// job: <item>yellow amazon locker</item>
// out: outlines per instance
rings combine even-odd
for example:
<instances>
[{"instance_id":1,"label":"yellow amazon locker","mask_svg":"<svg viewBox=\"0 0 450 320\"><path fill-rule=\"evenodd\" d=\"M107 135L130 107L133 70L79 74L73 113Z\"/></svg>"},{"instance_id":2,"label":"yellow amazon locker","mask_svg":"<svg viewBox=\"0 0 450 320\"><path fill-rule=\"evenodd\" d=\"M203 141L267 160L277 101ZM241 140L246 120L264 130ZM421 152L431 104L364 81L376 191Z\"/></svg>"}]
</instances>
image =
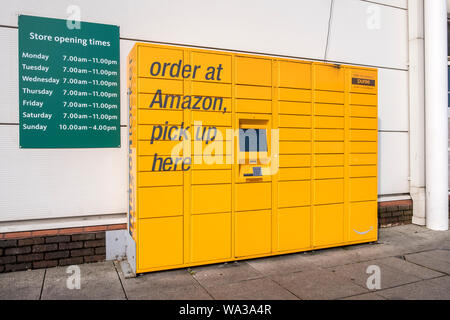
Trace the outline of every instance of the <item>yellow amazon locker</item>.
<instances>
[{"instance_id":1,"label":"yellow amazon locker","mask_svg":"<svg viewBox=\"0 0 450 320\"><path fill-rule=\"evenodd\" d=\"M131 245L128 259L136 273L178 268L310 250L373 241L377 241L377 73L376 69L194 48L136 43L128 57L129 126L129 153L130 201L128 221Z\"/></svg>"}]
</instances>

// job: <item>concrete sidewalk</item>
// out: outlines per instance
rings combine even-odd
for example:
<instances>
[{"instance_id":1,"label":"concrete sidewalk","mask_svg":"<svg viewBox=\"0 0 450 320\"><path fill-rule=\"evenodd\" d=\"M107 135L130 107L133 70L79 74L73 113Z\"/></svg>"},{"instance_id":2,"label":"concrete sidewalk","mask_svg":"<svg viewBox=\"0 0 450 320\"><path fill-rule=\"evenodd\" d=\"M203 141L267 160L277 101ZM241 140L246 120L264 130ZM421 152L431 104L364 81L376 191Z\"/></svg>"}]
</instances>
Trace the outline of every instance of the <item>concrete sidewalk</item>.
<instances>
[{"instance_id":1,"label":"concrete sidewalk","mask_svg":"<svg viewBox=\"0 0 450 320\"><path fill-rule=\"evenodd\" d=\"M81 289L68 290L66 283L69 276L66 267L60 267L12 273L0 274L0 299L434 299L450 299L450 231L442 232L433 231L414 225L408 225L381 229L378 243L359 245L243 261L235 263L220 264L146 274L137 278L125 279L117 262L106 262L80 265L81 275ZM370 275L365 272L369 265L378 265L381 271L381 290L369 290L365 284Z\"/></svg>"}]
</instances>

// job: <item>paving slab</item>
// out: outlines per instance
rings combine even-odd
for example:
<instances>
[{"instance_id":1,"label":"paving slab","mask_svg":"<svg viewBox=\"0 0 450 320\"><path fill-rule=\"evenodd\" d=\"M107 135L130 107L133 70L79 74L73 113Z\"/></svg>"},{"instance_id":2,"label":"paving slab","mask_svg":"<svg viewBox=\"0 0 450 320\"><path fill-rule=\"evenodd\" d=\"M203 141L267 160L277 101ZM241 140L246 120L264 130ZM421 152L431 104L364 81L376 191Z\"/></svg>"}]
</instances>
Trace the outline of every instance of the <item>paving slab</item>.
<instances>
[{"instance_id":1,"label":"paving slab","mask_svg":"<svg viewBox=\"0 0 450 320\"><path fill-rule=\"evenodd\" d=\"M438 246L439 249L450 250L450 237L447 238L449 239L446 239L440 242Z\"/></svg>"},{"instance_id":2,"label":"paving slab","mask_svg":"<svg viewBox=\"0 0 450 320\"><path fill-rule=\"evenodd\" d=\"M304 262L308 261L315 265L316 267L327 268L335 266L348 264L353 263L359 261L360 257L356 251L350 251L339 247L335 248L323 249L312 252L307 253L304 258Z\"/></svg>"},{"instance_id":3,"label":"paving slab","mask_svg":"<svg viewBox=\"0 0 450 320\"><path fill-rule=\"evenodd\" d=\"M395 228L395 232L403 234L403 241L396 239L396 241L393 245L404 249L404 253L408 253L429 250L436 249L438 243L438 245L444 241L449 238L450 233L447 231L434 231L421 226L413 225L403 225Z\"/></svg>"},{"instance_id":4,"label":"paving slab","mask_svg":"<svg viewBox=\"0 0 450 320\"><path fill-rule=\"evenodd\" d=\"M450 297L450 276L443 276L445 277L441 277L428 280L430 284L436 286L446 289L448 294L446 296Z\"/></svg>"},{"instance_id":5,"label":"paving slab","mask_svg":"<svg viewBox=\"0 0 450 320\"><path fill-rule=\"evenodd\" d=\"M247 264L261 273L266 275L273 274L285 274L293 272L304 271L313 269L317 267L311 260L308 254L302 253L295 253L297 254L292 254L277 256L266 258L261 258L257 259L247 260Z\"/></svg>"},{"instance_id":6,"label":"paving slab","mask_svg":"<svg viewBox=\"0 0 450 320\"><path fill-rule=\"evenodd\" d=\"M398 227L395 227L391 228L380 228L378 231L378 243L386 244L390 244L394 241L392 240L397 240L405 237L405 234L397 230Z\"/></svg>"},{"instance_id":7,"label":"paving slab","mask_svg":"<svg viewBox=\"0 0 450 320\"><path fill-rule=\"evenodd\" d=\"M432 250L423 252L405 255L405 259L408 261L436 271L445 273L450 274L450 250Z\"/></svg>"},{"instance_id":8,"label":"paving slab","mask_svg":"<svg viewBox=\"0 0 450 320\"><path fill-rule=\"evenodd\" d=\"M349 280L340 277L328 270L318 269L316 270L293 273L286 275L279 275L271 276L271 278L281 286L287 289L301 299L337 299L364 293L368 292L368 290L356 284Z\"/></svg>"},{"instance_id":9,"label":"paving slab","mask_svg":"<svg viewBox=\"0 0 450 320\"><path fill-rule=\"evenodd\" d=\"M450 250L447 250L438 249L434 250L431 250L427 252L427 254L434 257L435 258L447 263L450 263Z\"/></svg>"},{"instance_id":10,"label":"paving slab","mask_svg":"<svg viewBox=\"0 0 450 320\"><path fill-rule=\"evenodd\" d=\"M416 264L410 262L398 257L390 257L384 258L376 261L381 264L395 269L402 273L406 273L417 277L421 279L429 279L439 277L444 275L444 274Z\"/></svg>"},{"instance_id":11,"label":"paving slab","mask_svg":"<svg viewBox=\"0 0 450 320\"><path fill-rule=\"evenodd\" d=\"M34 270L14 272L0 274L0 300L38 300L40 297L42 287L44 279L45 269L40 269L38 270Z\"/></svg>"},{"instance_id":12,"label":"paving slab","mask_svg":"<svg viewBox=\"0 0 450 320\"><path fill-rule=\"evenodd\" d=\"M181 299L190 299L194 300L199 299L211 299L211 297L198 283L188 271L187 269L178 269L174 270L164 271L149 273L133 278L125 278L121 271L119 274L128 299L136 300L137 299L144 299L142 300L153 299L157 300L166 299L172 299L176 300Z\"/></svg>"},{"instance_id":13,"label":"paving slab","mask_svg":"<svg viewBox=\"0 0 450 320\"><path fill-rule=\"evenodd\" d=\"M424 234L430 233L430 234L434 233L433 231L422 226L417 225L413 224L405 224L407 225L402 225L394 227L395 232L397 232L405 234L409 236L415 234L426 235ZM383 230L389 230L390 228L388 228Z\"/></svg>"},{"instance_id":14,"label":"paving slab","mask_svg":"<svg viewBox=\"0 0 450 320\"><path fill-rule=\"evenodd\" d=\"M212 298L205 289L198 284L189 285L180 287L172 287L160 288L156 289L152 286L147 286L143 285L132 287L128 286L125 290L126 290L127 298L130 300L211 300Z\"/></svg>"},{"instance_id":15,"label":"paving slab","mask_svg":"<svg viewBox=\"0 0 450 320\"><path fill-rule=\"evenodd\" d=\"M392 230L380 229L378 243L384 245L386 250L387 249L395 254L402 254L417 251L416 248L418 246L427 244L428 240L422 233L408 233L397 230L396 226Z\"/></svg>"},{"instance_id":16,"label":"paving slab","mask_svg":"<svg viewBox=\"0 0 450 320\"><path fill-rule=\"evenodd\" d=\"M332 270L338 276L352 281L360 286L366 288L368 279L373 273L366 273L367 268L372 265L377 265L380 269L380 275L381 289L388 288L422 280L420 278L411 274L406 273L388 266L381 263L382 260L374 260L370 261L334 267Z\"/></svg>"},{"instance_id":17,"label":"paving slab","mask_svg":"<svg viewBox=\"0 0 450 320\"><path fill-rule=\"evenodd\" d=\"M222 264L218 264L206 266L192 268L193 276L203 287L207 288L213 286L238 282L245 280L257 279L263 277L264 275L252 267L244 261L236 262Z\"/></svg>"},{"instance_id":18,"label":"paving slab","mask_svg":"<svg viewBox=\"0 0 450 320\"><path fill-rule=\"evenodd\" d=\"M375 244L368 244L367 246L354 249L358 257L358 262L370 261L371 260L389 257L401 255L409 251L402 247L398 247L393 245L379 243ZM346 247L349 252L354 250L350 247Z\"/></svg>"},{"instance_id":19,"label":"paving slab","mask_svg":"<svg viewBox=\"0 0 450 320\"><path fill-rule=\"evenodd\" d=\"M387 299L375 293L371 292L372 293L367 293L349 297L344 298L341 300L385 300Z\"/></svg>"},{"instance_id":20,"label":"paving slab","mask_svg":"<svg viewBox=\"0 0 450 320\"><path fill-rule=\"evenodd\" d=\"M179 287L189 286L197 284L197 282L188 271L188 270L184 268L182 269L153 272L144 274L134 278L123 279L123 273L119 273L121 277L123 285L126 290L141 286L143 286L149 289L159 290L162 289L169 289Z\"/></svg>"},{"instance_id":21,"label":"paving slab","mask_svg":"<svg viewBox=\"0 0 450 320\"><path fill-rule=\"evenodd\" d=\"M44 285L42 293L42 299L47 300L54 300L58 299L69 300L77 300L81 299L92 300L101 299L110 300L125 299L125 295L113 262L109 261L104 262L79 265L80 271L80 289L69 289L67 285L67 280L72 274L67 272L67 267L61 267L49 268L46 272Z\"/></svg>"},{"instance_id":22,"label":"paving slab","mask_svg":"<svg viewBox=\"0 0 450 320\"><path fill-rule=\"evenodd\" d=\"M392 231L388 229L390 229L403 234L412 239L416 241L422 239L431 240L448 239L449 235L450 235L450 231L437 231L426 228L426 227L413 224L409 224L407 225L398 226L396 227L387 229L387 233L390 233Z\"/></svg>"},{"instance_id":23,"label":"paving slab","mask_svg":"<svg viewBox=\"0 0 450 320\"><path fill-rule=\"evenodd\" d=\"M448 276L443 277L427 280L422 281L398 287L379 291L376 293L390 300L450 300L450 277Z\"/></svg>"},{"instance_id":24,"label":"paving slab","mask_svg":"<svg viewBox=\"0 0 450 320\"><path fill-rule=\"evenodd\" d=\"M268 278L258 278L260 279L247 280L235 283L214 286L207 289L210 294L216 299L227 300L298 300L298 298L286 289L282 287L270 279Z\"/></svg>"}]
</instances>

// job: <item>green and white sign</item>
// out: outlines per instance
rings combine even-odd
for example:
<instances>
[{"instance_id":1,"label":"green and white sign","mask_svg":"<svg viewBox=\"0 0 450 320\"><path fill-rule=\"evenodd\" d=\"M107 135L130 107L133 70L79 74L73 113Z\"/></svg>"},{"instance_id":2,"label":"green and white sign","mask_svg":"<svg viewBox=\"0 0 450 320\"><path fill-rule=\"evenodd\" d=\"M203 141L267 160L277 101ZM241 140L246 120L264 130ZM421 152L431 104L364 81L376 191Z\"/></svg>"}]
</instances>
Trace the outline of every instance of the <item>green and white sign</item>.
<instances>
[{"instance_id":1,"label":"green and white sign","mask_svg":"<svg viewBox=\"0 0 450 320\"><path fill-rule=\"evenodd\" d=\"M120 69L119 26L81 22L78 29L65 20L19 15L19 84L20 148L95 148L120 147Z\"/></svg>"}]
</instances>

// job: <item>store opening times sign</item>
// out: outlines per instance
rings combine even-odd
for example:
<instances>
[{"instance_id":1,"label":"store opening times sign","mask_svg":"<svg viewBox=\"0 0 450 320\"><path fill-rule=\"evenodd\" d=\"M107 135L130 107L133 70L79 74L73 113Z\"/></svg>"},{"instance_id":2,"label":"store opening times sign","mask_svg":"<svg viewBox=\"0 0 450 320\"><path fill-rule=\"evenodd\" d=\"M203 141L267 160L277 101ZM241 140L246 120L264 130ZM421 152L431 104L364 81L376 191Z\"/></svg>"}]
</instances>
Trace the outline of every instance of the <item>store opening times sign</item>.
<instances>
[{"instance_id":1,"label":"store opening times sign","mask_svg":"<svg viewBox=\"0 0 450 320\"><path fill-rule=\"evenodd\" d=\"M66 20L20 15L19 20L19 78L20 148L87 148L120 147L120 65L119 26L82 22L79 29L69 29Z\"/></svg>"}]
</instances>

